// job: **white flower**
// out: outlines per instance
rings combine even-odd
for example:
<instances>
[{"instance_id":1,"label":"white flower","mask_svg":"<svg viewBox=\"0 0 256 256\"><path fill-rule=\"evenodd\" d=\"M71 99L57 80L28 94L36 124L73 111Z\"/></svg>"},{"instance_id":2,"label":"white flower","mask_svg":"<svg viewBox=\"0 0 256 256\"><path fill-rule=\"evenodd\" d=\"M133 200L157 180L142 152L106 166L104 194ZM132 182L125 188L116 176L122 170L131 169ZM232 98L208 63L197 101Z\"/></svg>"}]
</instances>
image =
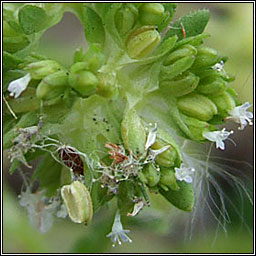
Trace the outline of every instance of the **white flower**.
<instances>
[{"instance_id":1,"label":"white flower","mask_svg":"<svg viewBox=\"0 0 256 256\"><path fill-rule=\"evenodd\" d=\"M120 246L122 242L130 242L131 244L132 240L125 234L131 232L128 230L124 230L120 219L120 215L119 211L118 211L115 216L114 222L112 228L112 232L107 235L107 237L111 237L111 239L113 243L113 248L115 245L117 241Z\"/></svg>"},{"instance_id":2,"label":"white flower","mask_svg":"<svg viewBox=\"0 0 256 256\"><path fill-rule=\"evenodd\" d=\"M54 221L54 216L59 206L59 202L58 201L54 201L50 203L46 204L47 198L45 197L43 192L31 193L30 189L28 187L24 193L23 191L19 197L20 199L20 205L26 208L28 213L30 224L34 227L40 230L40 232L44 233L48 231L51 227Z\"/></svg>"},{"instance_id":3,"label":"white flower","mask_svg":"<svg viewBox=\"0 0 256 256\"><path fill-rule=\"evenodd\" d=\"M188 183L192 183L193 179L192 180L192 175L195 170L194 168L190 167L187 168L183 163L180 166L180 168L175 167L175 175L177 179L177 180L181 181L185 180L184 181Z\"/></svg>"},{"instance_id":4,"label":"white flower","mask_svg":"<svg viewBox=\"0 0 256 256\"><path fill-rule=\"evenodd\" d=\"M213 69L218 71L222 71L224 66L224 61L221 60L220 62L215 64L212 68Z\"/></svg>"},{"instance_id":5,"label":"white flower","mask_svg":"<svg viewBox=\"0 0 256 256\"><path fill-rule=\"evenodd\" d=\"M29 73L23 77L20 78L15 80L10 83L7 90L10 92L10 96L14 96L14 98L15 98L19 97L22 92L26 89L31 79L31 77Z\"/></svg>"},{"instance_id":6,"label":"white flower","mask_svg":"<svg viewBox=\"0 0 256 256\"><path fill-rule=\"evenodd\" d=\"M232 131L229 132L224 130L227 128L223 128L221 131L205 132L203 132L203 137L209 140L209 141L216 142L216 148L219 148L223 150L225 149L225 145L223 141L226 139L228 139L228 136L234 132Z\"/></svg>"},{"instance_id":7,"label":"white flower","mask_svg":"<svg viewBox=\"0 0 256 256\"><path fill-rule=\"evenodd\" d=\"M231 116L227 117L227 119L231 119L235 121L235 122L240 124L239 130L243 130L247 123L247 121L249 125L251 125L253 124L251 120L253 117L253 113L246 111L251 105L249 102L247 102L243 104L243 105L235 107L235 108L228 112Z\"/></svg>"}]
</instances>

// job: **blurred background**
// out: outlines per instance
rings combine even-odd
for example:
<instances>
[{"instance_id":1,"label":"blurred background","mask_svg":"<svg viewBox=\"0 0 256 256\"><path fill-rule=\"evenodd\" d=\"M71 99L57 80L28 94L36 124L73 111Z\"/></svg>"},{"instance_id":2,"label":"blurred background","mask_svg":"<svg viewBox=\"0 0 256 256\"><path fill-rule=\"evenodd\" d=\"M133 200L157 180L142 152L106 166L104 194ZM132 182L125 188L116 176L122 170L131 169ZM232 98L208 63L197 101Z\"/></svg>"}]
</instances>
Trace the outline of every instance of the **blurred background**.
<instances>
[{"instance_id":1,"label":"blurred background","mask_svg":"<svg viewBox=\"0 0 256 256\"><path fill-rule=\"evenodd\" d=\"M18 198L22 184L22 179L17 171L11 177L8 173L9 164L5 151L3 165L3 253L10 253L253 253L253 208L248 199L242 191L243 187L233 187L216 177L227 199L226 206L229 213L230 221L226 228L227 232L220 228L216 228L216 221L209 210L205 210L202 216L196 216L191 229L189 224L192 217L188 214L177 211L159 197L151 196L152 207L143 210L134 220L125 220L123 228L131 230L130 236L134 243L121 245L113 248L106 236L111 230L111 226L114 215L110 205L96 214L92 223L89 227L72 223L69 219L56 219L52 229L45 234L41 234L38 230L32 228L29 223L26 210L19 205ZM220 54L228 56L229 60L225 65L225 71L235 75L236 79L232 84L239 94L241 102L248 101L253 104L253 3L179 3L174 20L186 14L195 9L206 8L210 10L211 18L205 30L212 36L204 43L218 50ZM59 61L65 65L71 64L74 50L82 45L86 49L86 44L83 33L83 28L78 19L72 13L65 13L61 22L45 33L41 40L40 53L44 54ZM214 159L220 157L220 163L224 169L240 177L246 185L247 191L252 191L253 173L253 127L246 127L245 131L236 132L232 137L237 146L227 142L227 149L223 152L213 150ZM236 130L237 126L229 124L228 130ZM223 158L234 159L229 161ZM217 217L218 212L214 212Z\"/></svg>"}]
</instances>

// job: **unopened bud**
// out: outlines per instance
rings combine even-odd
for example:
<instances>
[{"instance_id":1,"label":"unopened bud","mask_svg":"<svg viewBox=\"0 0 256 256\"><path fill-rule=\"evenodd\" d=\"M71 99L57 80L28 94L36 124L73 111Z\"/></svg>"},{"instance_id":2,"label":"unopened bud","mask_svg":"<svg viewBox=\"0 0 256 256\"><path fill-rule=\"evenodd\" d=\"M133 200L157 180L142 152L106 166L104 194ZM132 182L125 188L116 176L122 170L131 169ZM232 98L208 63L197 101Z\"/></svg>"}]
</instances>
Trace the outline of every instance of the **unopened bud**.
<instances>
[{"instance_id":1,"label":"unopened bud","mask_svg":"<svg viewBox=\"0 0 256 256\"><path fill-rule=\"evenodd\" d=\"M69 83L72 88L73 88L84 97L87 96L89 96L96 92L96 89L98 85L98 78L92 72L88 71L81 71L77 73L70 73L69 78Z\"/></svg>"},{"instance_id":2,"label":"unopened bud","mask_svg":"<svg viewBox=\"0 0 256 256\"><path fill-rule=\"evenodd\" d=\"M39 80L57 71L62 69L62 68L56 61L52 60L45 60L41 61L35 62L28 64L25 68L25 70L29 72L33 80L34 79Z\"/></svg>"},{"instance_id":3,"label":"unopened bud","mask_svg":"<svg viewBox=\"0 0 256 256\"><path fill-rule=\"evenodd\" d=\"M198 86L197 87L196 91L200 93L208 95L208 94L213 95L217 95L223 93L226 89L228 85L228 82L227 82L220 77L207 77L205 78L200 80L200 82Z\"/></svg>"},{"instance_id":4,"label":"unopened bud","mask_svg":"<svg viewBox=\"0 0 256 256\"><path fill-rule=\"evenodd\" d=\"M178 166L180 163L181 159L181 155L179 151L178 147L170 135L160 129L158 129L158 132L156 141L151 147L152 149L157 150L158 150L166 146L169 146L169 148L162 153L156 156L156 163L160 165L160 166L167 167Z\"/></svg>"},{"instance_id":5,"label":"unopened bud","mask_svg":"<svg viewBox=\"0 0 256 256\"><path fill-rule=\"evenodd\" d=\"M64 92L64 91L67 86L67 75L65 71L59 71L54 73L53 73L45 77L39 84L36 91L36 95L39 99L46 100L50 100L57 97Z\"/></svg>"},{"instance_id":6,"label":"unopened bud","mask_svg":"<svg viewBox=\"0 0 256 256\"><path fill-rule=\"evenodd\" d=\"M180 111L185 114L191 117L193 117L203 121L207 121L211 119L211 118L218 113L217 108L215 104L208 98L202 95L193 92L189 94L182 97L178 98L177 103L177 105Z\"/></svg>"},{"instance_id":7,"label":"unopened bud","mask_svg":"<svg viewBox=\"0 0 256 256\"><path fill-rule=\"evenodd\" d=\"M126 7L120 9L116 12L115 17L115 22L117 29L121 35L124 35L132 29L135 23L136 18L136 14L137 8L133 9L129 6L130 7L126 6Z\"/></svg>"},{"instance_id":8,"label":"unopened bud","mask_svg":"<svg viewBox=\"0 0 256 256\"><path fill-rule=\"evenodd\" d=\"M154 187L159 182L160 178L160 170L159 170L152 164L148 164L143 168L142 173L145 178L145 183L150 187Z\"/></svg>"},{"instance_id":9,"label":"unopened bud","mask_svg":"<svg viewBox=\"0 0 256 256\"><path fill-rule=\"evenodd\" d=\"M142 24L145 25L159 25L162 21L164 17L164 15L165 9L163 5L159 3L145 3L141 5L139 9L139 18Z\"/></svg>"},{"instance_id":10,"label":"unopened bud","mask_svg":"<svg viewBox=\"0 0 256 256\"><path fill-rule=\"evenodd\" d=\"M160 171L160 185L165 191L166 189L165 185L166 187L167 185L167 190L169 190L168 188L172 189L173 190L179 190L179 187L176 181L176 179L175 174L173 170L169 168L166 168L162 167Z\"/></svg>"},{"instance_id":11,"label":"unopened bud","mask_svg":"<svg viewBox=\"0 0 256 256\"><path fill-rule=\"evenodd\" d=\"M219 113L224 115L230 111L235 108L236 104L234 98L226 91L221 94L212 96L209 96L209 97L214 103L217 107Z\"/></svg>"},{"instance_id":12,"label":"unopened bud","mask_svg":"<svg viewBox=\"0 0 256 256\"><path fill-rule=\"evenodd\" d=\"M166 66L170 65L174 63L178 60L185 57L190 56L196 56L197 52L197 49L193 46L188 44L183 46L182 46L177 49L170 54L168 56L163 63Z\"/></svg>"},{"instance_id":13,"label":"unopened bud","mask_svg":"<svg viewBox=\"0 0 256 256\"><path fill-rule=\"evenodd\" d=\"M118 94L118 90L116 82L116 73L112 72L99 72L97 75L99 82L97 90L97 93L102 96L108 98L115 98Z\"/></svg>"},{"instance_id":14,"label":"unopened bud","mask_svg":"<svg viewBox=\"0 0 256 256\"><path fill-rule=\"evenodd\" d=\"M145 128L140 117L139 117L134 109L130 109L130 110L124 112L124 118L121 125L121 131L122 139L126 149L131 151L135 154L139 155L144 153L144 146L146 142L146 135Z\"/></svg>"},{"instance_id":15,"label":"unopened bud","mask_svg":"<svg viewBox=\"0 0 256 256\"><path fill-rule=\"evenodd\" d=\"M161 39L159 34L155 28L150 26L145 26L143 27L138 29L131 33L127 40L126 47L127 45L127 51L129 56L134 59L137 59L145 57L151 53L158 45Z\"/></svg>"},{"instance_id":16,"label":"unopened bud","mask_svg":"<svg viewBox=\"0 0 256 256\"><path fill-rule=\"evenodd\" d=\"M201 47L198 47L197 56L195 61L192 67L194 69L199 69L199 68L212 66L217 63L220 59L220 58L217 51L214 49L207 47L203 46L199 46Z\"/></svg>"},{"instance_id":17,"label":"unopened bud","mask_svg":"<svg viewBox=\"0 0 256 256\"><path fill-rule=\"evenodd\" d=\"M185 72L185 73L179 76L177 76L173 79L171 80L164 80L160 82L160 89L168 94L168 95L178 97L183 96L190 93L194 91L197 86L199 81L199 77L190 72L188 73Z\"/></svg>"}]
</instances>

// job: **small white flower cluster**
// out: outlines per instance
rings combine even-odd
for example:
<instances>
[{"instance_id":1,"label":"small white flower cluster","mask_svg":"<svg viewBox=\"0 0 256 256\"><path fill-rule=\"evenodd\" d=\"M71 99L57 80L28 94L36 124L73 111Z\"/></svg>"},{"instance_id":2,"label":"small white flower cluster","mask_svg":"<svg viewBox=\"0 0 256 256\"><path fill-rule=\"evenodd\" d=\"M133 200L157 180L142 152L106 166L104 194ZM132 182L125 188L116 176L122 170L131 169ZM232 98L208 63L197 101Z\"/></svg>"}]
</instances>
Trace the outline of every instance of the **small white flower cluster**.
<instances>
[{"instance_id":1,"label":"small white flower cluster","mask_svg":"<svg viewBox=\"0 0 256 256\"><path fill-rule=\"evenodd\" d=\"M247 102L242 105L234 108L232 110L228 112L231 115L226 118L226 120L232 120L237 123L241 125L238 128L238 130L243 130L247 124L251 125L253 124L251 120L253 117L253 113L252 113L246 110L252 105L248 102ZM219 148L223 150L225 149L225 145L223 141L227 139L228 139L229 135L235 133L232 131L229 132L224 130L227 128L223 128L221 131L205 132L203 133L203 137L209 140L209 141L216 142L216 148Z\"/></svg>"},{"instance_id":2,"label":"small white flower cluster","mask_svg":"<svg viewBox=\"0 0 256 256\"><path fill-rule=\"evenodd\" d=\"M65 209L65 205L61 204L60 200L54 200L51 202L46 202L48 201L46 197L45 196L43 191L35 193L31 192L30 188L27 188L26 191L22 192L19 197L20 199L20 205L26 208L28 212L30 222L33 227L37 228L43 233L47 232L51 227L54 221L54 216L56 215L57 217L64 218L67 216L67 210Z\"/></svg>"}]
</instances>

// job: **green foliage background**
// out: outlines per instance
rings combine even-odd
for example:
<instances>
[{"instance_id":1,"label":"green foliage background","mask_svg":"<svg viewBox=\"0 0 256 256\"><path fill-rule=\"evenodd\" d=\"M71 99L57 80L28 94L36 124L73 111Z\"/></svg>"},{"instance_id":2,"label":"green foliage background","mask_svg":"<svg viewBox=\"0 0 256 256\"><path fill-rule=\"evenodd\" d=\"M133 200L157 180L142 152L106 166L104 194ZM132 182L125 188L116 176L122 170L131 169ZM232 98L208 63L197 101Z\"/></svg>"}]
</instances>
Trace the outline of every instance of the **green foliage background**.
<instances>
[{"instance_id":1,"label":"green foliage background","mask_svg":"<svg viewBox=\"0 0 256 256\"><path fill-rule=\"evenodd\" d=\"M73 223L68 220L57 219L52 229L47 234L42 234L30 227L25 210L19 206L18 199L14 191L15 182L7 182L8 161L5 161L3 200L3 253L10 253L112 253L211 253L247 253L252 252L253 245L252 234L237 222L231 224L227 235L220 231L216 237L215 229L209 229L204 233L199 229L195 231L191 241L185 242L183 238L179 233L185 234L183 224L175 225L176 229L173 233L171 220L167 227L162 220L167 215L162 215L158 219L150 218L132 223L124 223L124 227L131 230L132 244L124 244L120 247L112 248L111 244L105 235L110 232L113 213L110 205L109 209L104 209L96 215L91 226L87 227ZM211 18L206 30L212 37L206 41L207 45L219 50L220 54L229 56L229 60L225 66L226 71L236 76L234 86L240 96L241 102L249 101L251 104L253 100L253 3L180 3L173 20L192 10L205 7L210 9ZM69 65L75 48L84 43L82 27L74 16L67 13L61 23L50 29L42 38L40 48L41 53L46 53L50 57L55 58L65 65ZM153 201L153 210L160 209L168 214L173 209L163 201ZM244 220L247 220L250 229L252 230L252 207L245 205L247 211L244 216ZM245 140L252 141L252 129L248 129ZM146 209L146 216L151 216L151 209ZM12 177L8 177L8 181L11 181ZM245 159L251 162L252 159ZM238 145L238 150L242 150Z\"/></svg>"}]
</instances>

